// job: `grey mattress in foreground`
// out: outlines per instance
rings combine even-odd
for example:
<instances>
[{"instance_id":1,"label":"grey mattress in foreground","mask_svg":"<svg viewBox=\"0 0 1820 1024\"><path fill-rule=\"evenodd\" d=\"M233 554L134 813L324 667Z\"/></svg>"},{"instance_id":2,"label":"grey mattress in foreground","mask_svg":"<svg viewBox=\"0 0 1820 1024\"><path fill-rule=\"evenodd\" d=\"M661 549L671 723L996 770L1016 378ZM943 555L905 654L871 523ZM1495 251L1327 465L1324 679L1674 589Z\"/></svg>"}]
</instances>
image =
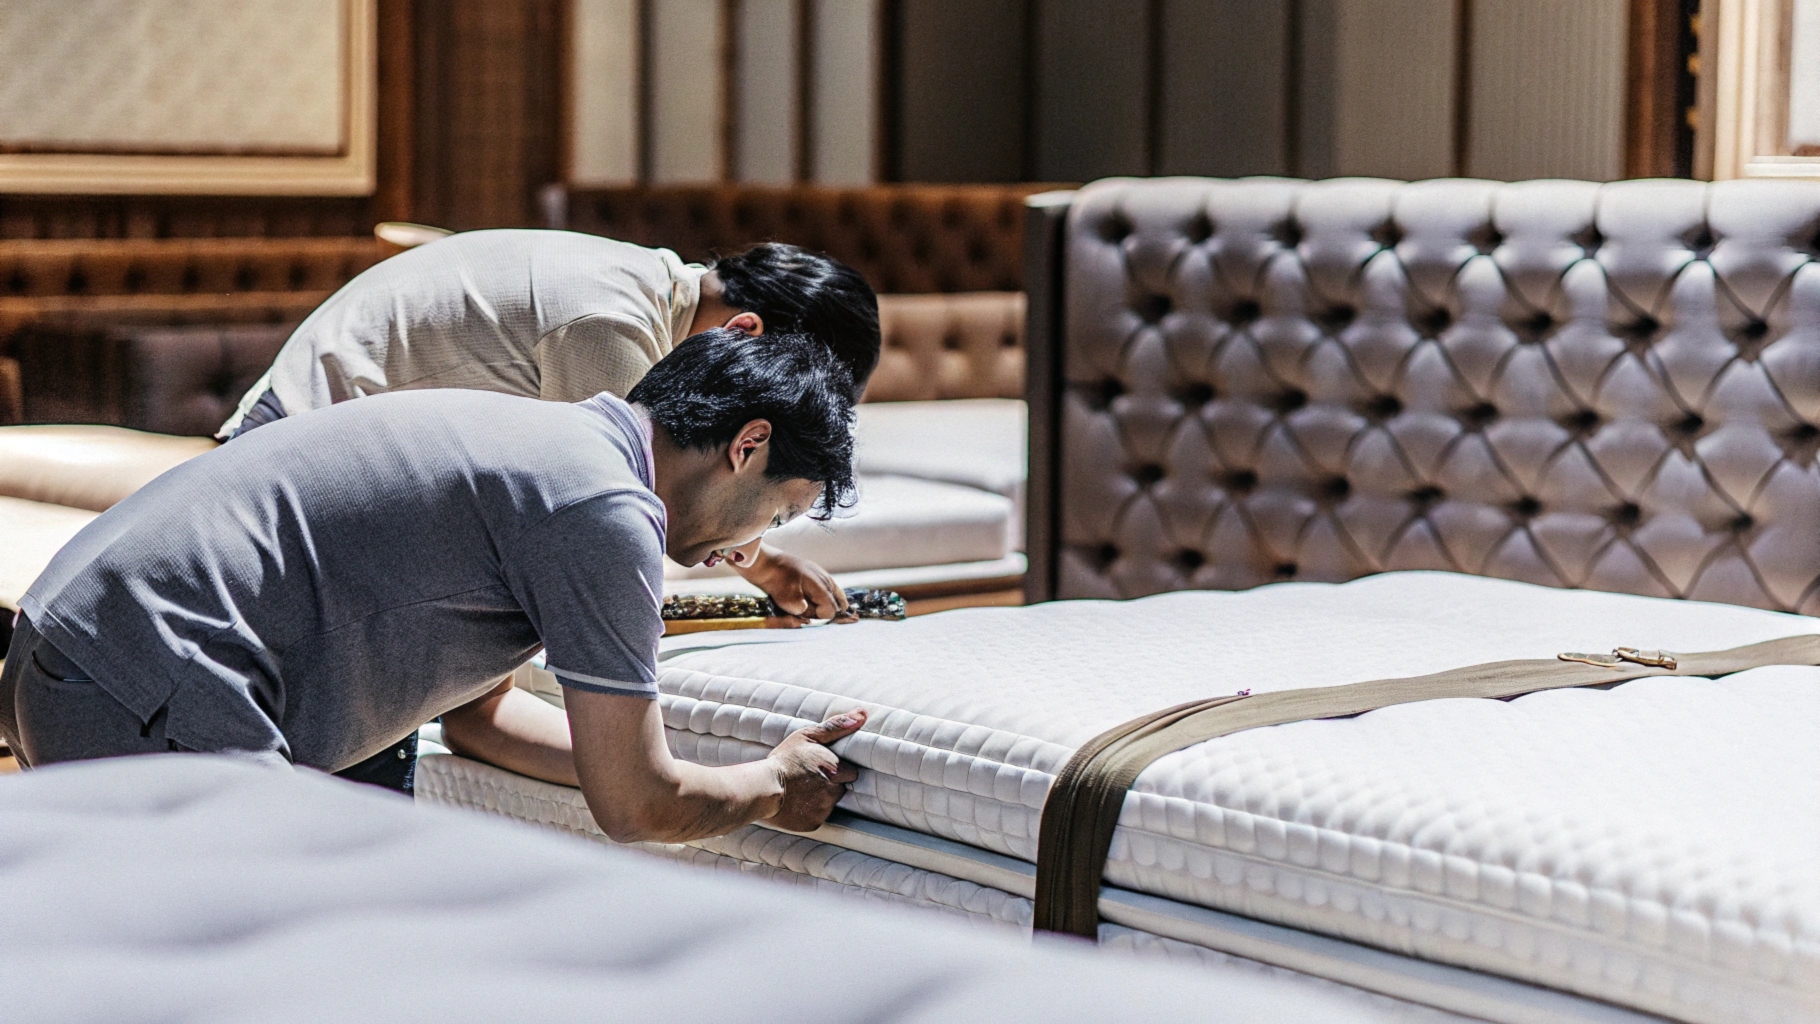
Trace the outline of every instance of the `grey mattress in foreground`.
<instances>
[{"instance_id":1,"label":"grey mattress in foreground","mask_svg":"<svg viewBox=\"0 0 1820 1024\"><path fill-rule=\"evenodd\" d=\"M990 935L935 919L713 875L476 815L431 809L310 772L278 772L202 755L164 755L56 766L0 780L0 998L7 1020L36 1022L383 1021L861 1021L1304 1021L1331 1024L1382 1020L1368 1003L1263 973L1184 971Z\"/></svg>"}]
</instances>

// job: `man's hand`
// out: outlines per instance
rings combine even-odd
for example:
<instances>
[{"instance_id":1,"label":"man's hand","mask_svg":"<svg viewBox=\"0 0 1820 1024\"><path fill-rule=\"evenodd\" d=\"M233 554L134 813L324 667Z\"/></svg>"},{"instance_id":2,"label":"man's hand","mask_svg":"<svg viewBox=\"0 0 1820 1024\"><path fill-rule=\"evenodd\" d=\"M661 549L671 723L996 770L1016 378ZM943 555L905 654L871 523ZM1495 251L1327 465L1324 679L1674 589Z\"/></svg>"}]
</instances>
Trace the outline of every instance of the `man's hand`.
<instances>
[{"instance_id":1,"label":"man's hand","mask_svg":"<svg viewBox=\"0 0 1820 1024\"><path fill-rule=\"evenodd\" d=\"M758 544L731 552L727 561L739 575L765 592L784 612L801 619L831 619L841 622L856 622L858 617L850 611L846 596L830 574L814 563Z\"/></svg>"},{"instance_id":2,"label":"man's hand","mask_svg":"<svg viewBox=\"0 0 1820 1024\"><path fill-rule=\"evenodd\" d=\"M772 763L784 788L781 807L767 821L779 828L797 832L811 832L822 825L857 774L857 770L841 761L827 746L861 729L868 717L864 709L856 709L791 734L770 753L767 760Z\"/></svg>"}]
</instances>

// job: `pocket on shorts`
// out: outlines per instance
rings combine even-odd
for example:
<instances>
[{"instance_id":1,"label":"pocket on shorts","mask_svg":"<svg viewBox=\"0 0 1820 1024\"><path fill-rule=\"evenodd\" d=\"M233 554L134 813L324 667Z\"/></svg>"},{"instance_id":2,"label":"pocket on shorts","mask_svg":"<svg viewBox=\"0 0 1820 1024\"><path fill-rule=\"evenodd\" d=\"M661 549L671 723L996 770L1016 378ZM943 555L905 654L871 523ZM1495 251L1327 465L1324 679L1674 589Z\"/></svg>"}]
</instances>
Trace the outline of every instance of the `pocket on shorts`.
<instances>
[{"instance_id":1,"label":"pocket on shorts","mask_svg":"<svg viewBox=\"0 0 1820 1024\"><path fill-rule=\"evenodd\" d=\"M46 666L38 651L34 651L31 656L33 669L48 683L73 688L94 688L96 684L94 679L82 673L80 669L73 666L60 672Z\"/></svg>"}]
</instances>

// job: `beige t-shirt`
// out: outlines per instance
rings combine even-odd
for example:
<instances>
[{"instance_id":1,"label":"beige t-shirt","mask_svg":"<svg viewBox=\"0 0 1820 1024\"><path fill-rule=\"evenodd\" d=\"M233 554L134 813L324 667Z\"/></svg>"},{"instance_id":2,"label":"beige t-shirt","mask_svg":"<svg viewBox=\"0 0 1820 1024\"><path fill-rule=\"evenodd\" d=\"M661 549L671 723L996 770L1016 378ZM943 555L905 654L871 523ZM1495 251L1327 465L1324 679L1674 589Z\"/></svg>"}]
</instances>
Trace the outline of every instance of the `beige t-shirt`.
<instances>
[{"instance_id":1,"label":"beige t-shirt","mask_svg":"<svg viewBox=\"0 0 1820 1024\"><path fill-rule=\"evenodd\" d=\"M621 398L687 334L699 301L702 266L683 263L675 253L580 233L540 230L487 230L460 233L408 250L363 272L320 305L286 342L266 376L251 389L220 434L227 437L268 387L290 415L366 395L404 389L465 388L568 402L582 401L606 390Z\"/></svg>"}]
</instances>

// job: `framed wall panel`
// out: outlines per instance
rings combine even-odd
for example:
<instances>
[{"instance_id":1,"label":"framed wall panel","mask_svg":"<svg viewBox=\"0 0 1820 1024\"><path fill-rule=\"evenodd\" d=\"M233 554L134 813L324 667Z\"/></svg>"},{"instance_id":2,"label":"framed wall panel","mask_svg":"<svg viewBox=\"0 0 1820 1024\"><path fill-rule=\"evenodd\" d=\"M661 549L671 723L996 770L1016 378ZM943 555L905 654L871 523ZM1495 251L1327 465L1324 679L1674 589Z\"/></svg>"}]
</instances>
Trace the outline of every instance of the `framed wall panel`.
<instances>
[{"instance_id":1,"label":"framed wall panel","mask_svg":"<svg viewBox=\"0 0 1820 1024\"><path fill-rule=\"evenodd\" d=\"M648 0L644 3L647 106L649 120L643 133L647 144L645 178L654 183L698 183L724 180L728 169L726 84L727 6L722 0Z\"/></svg>"},{"instance_id":2,"label":"framed wall panel","mask_svg":"<svg viewBox=\"0 0 1820 1024\"><path fill-rule=\"evenodd\" d=\"M734 67L736 140L733 168L737 181L783 185L797 178L798 168L802 76L799 71L802 7L806 0L740 0L737 6Z\"/></svg>"},{"instance_id":3,"label":"framed wall panel","mask_svg":"<svg viewBox=\"0 0 1820 1024\"><path fill-rule=\"evenodd\" d=\"M641 161L639 132L641 66L639 0L571 0L569 24L569 131L567 180L578 185L624 184L638 179Z\"/></svg>"},{"instance_id":4,"label":"framed wall panel","mask_svg":"<svg viewBox=\"0 0 1820 1024\"><path fill-rule=\"evenodd\" d=\"M809 66L813 69L810 108L808 176L812 181L832 185L864 185L877 180L879 147L879 90L882 0L809 0L811 13Z\"/></svg>"},{"instance_id":5,"label":"framed wall panel","mask_svg":"<svg viewBox=\"0 0 1820 1024\"><path fill-rule=\"evenodd\" d=\"M0 192L90 194L364 195L375 190L376 0L0 0Z\"/></svg>"},{"instance_id":6,"label":"framed wall panel","mask_svg":"<svg viewBox=\"0 0 1820 1024\"><path fill-rule=\"evenodd\" d=\"M1713 178L1772 177L1820 178L1820 0L1723 0L1717 3L1717 32L1710 51L1716 59L1710 141ZM1712 19L1714 4L1709 1L1704 18Z\"/></svg>"}]
</instances>

